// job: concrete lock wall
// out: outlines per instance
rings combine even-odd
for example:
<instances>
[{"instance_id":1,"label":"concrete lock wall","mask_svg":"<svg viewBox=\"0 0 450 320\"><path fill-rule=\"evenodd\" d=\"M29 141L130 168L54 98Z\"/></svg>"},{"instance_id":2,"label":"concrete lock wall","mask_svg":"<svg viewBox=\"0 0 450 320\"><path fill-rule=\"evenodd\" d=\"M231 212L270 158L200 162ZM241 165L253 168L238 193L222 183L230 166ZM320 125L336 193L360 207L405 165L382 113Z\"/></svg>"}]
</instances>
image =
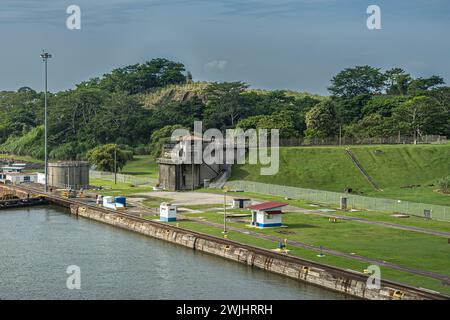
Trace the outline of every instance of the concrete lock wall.
<instances>
[{"instance_id":1,"label":"concrete lock wall","mask_svg":"<svg viewBox=\"0 0 450 320\"><path fill-rule=\"evenodd\" d=\"M0 197L2 197L6 195L11 195L16 196L20 198L27 198L29 192L24 191L16 188L5 185L0 185Z\"/></svg>"},{"instance_id":2,"label":"concrete lock wall","mask_svg":"<svg viewBox=\"0 0 450 320\"><path fill-rule=\"evenodd\" d=\"M79 189L89 185L89 163L80 161L72 161L68 162L63 162L49 163L49 185L58 188L66 188Z\"/></svg>"},{"instance_id":3,"label":"concrete lock wall","mask_svg":"<svg viewBox=\"0 0 450 320\"><path fill-rule=\"evenodd\" d=\"M155 222L132 218L108 212L104 210L87 206L80 206L76 204L71 204L70 209L73 214L133 231L156 238L185 246L192 249L201 251L282 275L315 285L361 298L390 300L397 299L395 293L401 292L401 300L420 300L436 298L442 298L427 294L413 288L400 285L382 280L380 289L367 288L367 277L358 273L323 265L313 262L294 257L275 254L266 250L242 244L225 239L216 238L176 227Z\"/></svg>"},{"instance_id":4,"label":"concrete lock wall","mask_svg":"<svg viewBox=\"0 0 450 320\"><path fill-rule=\"evenodd\" d=\"M176 166L175 165L165 164L160 163L159 166L159 186L164 189L171 190L175 190L176 185L175 184L175 170Z\"/></svg>"}]
</instances>

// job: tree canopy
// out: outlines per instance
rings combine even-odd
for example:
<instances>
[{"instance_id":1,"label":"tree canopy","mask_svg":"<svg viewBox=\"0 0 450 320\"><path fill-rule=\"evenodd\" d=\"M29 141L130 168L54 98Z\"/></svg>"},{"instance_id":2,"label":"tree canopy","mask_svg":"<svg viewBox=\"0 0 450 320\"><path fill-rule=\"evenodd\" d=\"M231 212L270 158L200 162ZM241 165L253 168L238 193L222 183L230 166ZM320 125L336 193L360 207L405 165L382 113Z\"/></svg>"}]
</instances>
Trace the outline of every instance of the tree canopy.
<instances>
[{"instance_id":1,"label":"tree canopy","mask_svg":"<svg viewBox=\"0 0 450 320\"><path fill-rule=\"evenodd\" d=\"M338 135L340 127L343 136L370 137L402 134L417 136L431 134L450 136L450 89L439 75L415 78L401 68L392 68L385 71L371 66L360 66L344 69L331 79L330 92L332 96L326 97L285 90L257 90L242 82L198 83L190 72L186 72L183 64L159 57L146 62L115 69L104 75L78 84L75 89L49 94L49 118L48 125L50 158L58 160L73 160L86 159L97 147L105 145L119 145L123 152L148 153L158 157L164 143L168 142L172 131L178 128L192 129L194 121L203 121L203 129L216 128L223 131L230 128L257 129L280 129L280 138L309 137L330 137ZM16 91L0 91L0 152L43 157L44 94L23 86Z\"/></svg>"},{"instance_id":2,"label":"tree canopy","mask_svg":"<svg viewBox=\"0 0 450 320\"><path fill-rule=\"evenodd\" d=\"M130 158L130 154L121 149L118 145L114 144L105 144L97 147L89 151L86 156L87 160L99 170L113 172L121 170L123 168L127 161L132 159L132 155Z\"/></svg>"}]
</instances>

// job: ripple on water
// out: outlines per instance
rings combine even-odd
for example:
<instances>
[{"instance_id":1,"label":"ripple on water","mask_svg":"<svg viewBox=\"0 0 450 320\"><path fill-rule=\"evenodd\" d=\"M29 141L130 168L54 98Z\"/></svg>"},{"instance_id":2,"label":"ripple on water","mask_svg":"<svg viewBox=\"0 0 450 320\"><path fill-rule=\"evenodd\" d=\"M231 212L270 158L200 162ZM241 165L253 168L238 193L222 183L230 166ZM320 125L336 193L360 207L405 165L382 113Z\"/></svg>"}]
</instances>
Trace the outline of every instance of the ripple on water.
<instances>
[{"instance_id":1,"label":"ripple on water","mask_svg":"<svg viewBox=\"0 0 450 320\"><path fill-rule=\"evenodd\" d=\"M68 215L64 209L52 206L4 211L0 212L0 299L346 299L344 295L332 292L277 275L216 257L93 221ZM67 290L66 285L67 275L66 268L70 265L78 265L81 269L81 290Z\"/></svg>"}]
</instances>

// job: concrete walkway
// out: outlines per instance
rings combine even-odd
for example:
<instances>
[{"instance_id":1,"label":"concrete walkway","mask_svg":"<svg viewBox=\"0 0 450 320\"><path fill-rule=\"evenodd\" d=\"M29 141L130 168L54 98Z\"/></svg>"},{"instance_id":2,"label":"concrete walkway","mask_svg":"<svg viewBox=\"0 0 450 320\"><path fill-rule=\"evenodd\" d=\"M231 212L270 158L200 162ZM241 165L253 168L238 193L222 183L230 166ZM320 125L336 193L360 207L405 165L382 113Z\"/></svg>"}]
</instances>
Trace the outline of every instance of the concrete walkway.
<instances>
[{"instance_id":1,"label":"concrete walkway","mask_svg":"<svg viewBox=\"0 0 450 320\"><path fill-rule=\"evenodd\" d=\"M142 193L137 193L136 196L141 196L160 197L173 199L172 203L179 205L195 205L214 204L218 204L223 206L224 200L224 195L211 193L189 192L146 192ZM227 204L230 205L232 204L232 197L229 195L227 195Z\"/></svg>"}]
</instances>

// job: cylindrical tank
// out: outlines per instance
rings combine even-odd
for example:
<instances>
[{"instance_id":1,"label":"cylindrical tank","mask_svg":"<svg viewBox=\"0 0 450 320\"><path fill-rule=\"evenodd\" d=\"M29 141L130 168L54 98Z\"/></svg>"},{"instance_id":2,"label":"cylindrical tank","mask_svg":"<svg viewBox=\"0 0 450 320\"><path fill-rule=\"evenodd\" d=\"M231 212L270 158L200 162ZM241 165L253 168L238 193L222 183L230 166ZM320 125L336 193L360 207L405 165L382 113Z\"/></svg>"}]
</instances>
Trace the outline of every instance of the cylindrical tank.
<instances>
[{"instance_id":1,"label":"cylindrical tank","mask_svg":"<svg viewBox=\"0 0 450 320\"><path fill-rule=\"evenodd\" d=\"M61 162L50 163L48 164L49 185L58 188L69 188L78 190L78 189L89 186L89 163L82 161L59 161Z\"/></svg>"}]
</instances>

